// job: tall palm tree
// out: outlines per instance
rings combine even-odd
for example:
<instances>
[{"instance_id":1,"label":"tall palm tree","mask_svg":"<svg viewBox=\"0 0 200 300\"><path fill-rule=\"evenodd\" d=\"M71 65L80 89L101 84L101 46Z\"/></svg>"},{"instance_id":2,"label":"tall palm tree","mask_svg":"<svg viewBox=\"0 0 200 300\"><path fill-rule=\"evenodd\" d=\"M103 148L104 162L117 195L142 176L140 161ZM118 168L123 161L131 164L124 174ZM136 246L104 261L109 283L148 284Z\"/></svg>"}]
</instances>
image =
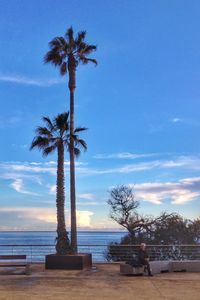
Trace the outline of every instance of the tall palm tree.
<instances>
[{"instance_id":1,"label":"tall palm tree","mask_svg":"<svg viewBox=\"0 0 200 300\"><path fill-rule=\"evenodd\" d=\"M52 120L48 117L43 117L42 119L45 123L46 127L36 127L36 135L33 140L30 149L38 148L42 152L43 156L47 156L53 152L57 151L57 184L56 195L57 217L57 237L56 248L57 254L66 254L72 252L65 223L65 198L64 183L65 179L64 172L64 153L65 147L69 152L70 146L70 142L71 136L70 136L69 113L65 113L59 114ZM87 148L86 142L82 139L81 140L77 134L87 129L83 127L79 127L74 130L74 135L72 136L74 144L74 156L80 156L80 150L82 147L85 151Z\"/></svg>"},{"instance_id":2,"label":"tall palm tree","mask_svg":"<svg viewBox=\"0 0 200 300\"><path fill-rule=\"evenodd\" d=\"M76 213L76 200L75 177L75 168L74 145L74 141L72 137L74 133L74 94L76 86L76 69L79 64L87 64L90 62L97 64L96 60L88 57L92 52L96 50L96 46L88 44L85 41L86 31L79 32L75 38L74 36L72 27L70 27L64 36L55 37L49 44L50 49L47 53L44 58L45 63L51 63L55 66L59 68L60 74L63 76L68 73L69 78L68 82L68 86L70 93L70 130L71 136L69 148L70 156L70 190L71 212L71 243L74 253L78 252L77 251L77 236Z\"/></svg>"}]
</instances>

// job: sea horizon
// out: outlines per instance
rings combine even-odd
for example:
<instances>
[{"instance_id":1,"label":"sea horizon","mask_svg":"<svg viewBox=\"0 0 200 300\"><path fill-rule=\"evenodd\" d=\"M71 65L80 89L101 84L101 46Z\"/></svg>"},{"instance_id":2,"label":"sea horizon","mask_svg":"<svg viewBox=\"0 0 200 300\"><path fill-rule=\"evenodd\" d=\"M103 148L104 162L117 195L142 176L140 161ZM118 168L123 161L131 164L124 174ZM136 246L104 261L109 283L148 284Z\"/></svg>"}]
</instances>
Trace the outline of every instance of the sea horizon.
<instances>
[{"instance_id":1,"label":"sea horizon","mask_svg":"<svg viewBox=\"0 0 200 300\"><path fill-rule=\"evenodd\" d=\"M112 232L117 232L122 233L120 232L125 232L129 233L124 229L96 229L77 229L77 232L109 232L107 233ZM56 228L55 230L0 230L0 234L2 232L56 232ZM67 230L67 232L70 232L70 230Z\"/></svg>"}]
</instances>

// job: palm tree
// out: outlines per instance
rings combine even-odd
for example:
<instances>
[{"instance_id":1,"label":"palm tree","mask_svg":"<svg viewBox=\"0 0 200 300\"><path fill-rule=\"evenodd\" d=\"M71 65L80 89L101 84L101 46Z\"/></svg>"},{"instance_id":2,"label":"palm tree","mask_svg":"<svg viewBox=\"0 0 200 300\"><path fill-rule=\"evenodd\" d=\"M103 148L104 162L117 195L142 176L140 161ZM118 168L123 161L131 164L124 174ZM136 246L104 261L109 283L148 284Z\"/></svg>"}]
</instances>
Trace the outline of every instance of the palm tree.
<instances>
[{"instance_id":1,"label":"palm tree","mask_svg":"<svg viewBox=\"0 0 200 300\"><path fill-rule=\"evenodd\" d=\"M56 195L57 217L57 235L56 248L57 254L66 254L72 252L65 223L65 198L64 183L65 179L64 172L64 153L65 147L69 152L70 146L70 138L69 113L65 113L59 114L52 120L48 117L43 117L42 119L45 123L46 127L36 127L36 135L33 140L31 145L30 150L37 148L42 152L43 156L47 156L53 152L57 151L57 184ZM74 135L72 136L75 147L74 148L74 155L79 157L80 153L80 148L87 149L86 143L82 138L81 140L77 134L87 129L83 127L79 127L74 130Z\"/></svg>"},{"instance_id":2,"label":"palm tree","mask_svg":"<svg viewBox=\"0 0 200 300\"><path fill-rule=\"evenodd\" d=\"M69 148L70 156L70 190L71 212L71 245L75 254L77 251L77 237L76 214L76 200L75 177L75 168L74 145L74 141L72 137L74 133L74 94L76 86L76 71L77 67L80 63L84 64L88 64L90 62L97 64L96 60L88 57L92 52L96 50L96 46L88 44L85 41L86 31L82 31L77 34L76 39L74 36L72 27L70 27L64 36L55 37L49 44L50 49L47 53L44 58L44 63L51 63L55 66L59 68L60 74L63 76L68 73L69 78L68 82L68 86L70 93L70 133L71 135Z\"/></svg>"}]
</instances>

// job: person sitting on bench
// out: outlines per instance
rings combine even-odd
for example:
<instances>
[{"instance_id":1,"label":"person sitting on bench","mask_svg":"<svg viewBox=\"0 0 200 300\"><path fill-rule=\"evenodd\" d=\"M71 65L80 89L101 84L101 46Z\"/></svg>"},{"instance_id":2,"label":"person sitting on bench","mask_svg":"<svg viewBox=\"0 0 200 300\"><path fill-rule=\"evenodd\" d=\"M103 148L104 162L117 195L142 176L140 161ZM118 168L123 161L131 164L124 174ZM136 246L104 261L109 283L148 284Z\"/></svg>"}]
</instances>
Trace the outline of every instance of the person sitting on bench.
<instances>
[{"instance_id":1,"label":"person sitting on bench","mask_svg":"<svg viewBox=\"0 0 200 300\"><path fill-rule=\"evenodd\" d=\"M153 276L151 272L149 261L149 256L146 250L146 245L145 243L141 243L140 246L138 253L138 262L142 265L146 267L148 274L148 276Z\"/></svg>"}]
</instances>

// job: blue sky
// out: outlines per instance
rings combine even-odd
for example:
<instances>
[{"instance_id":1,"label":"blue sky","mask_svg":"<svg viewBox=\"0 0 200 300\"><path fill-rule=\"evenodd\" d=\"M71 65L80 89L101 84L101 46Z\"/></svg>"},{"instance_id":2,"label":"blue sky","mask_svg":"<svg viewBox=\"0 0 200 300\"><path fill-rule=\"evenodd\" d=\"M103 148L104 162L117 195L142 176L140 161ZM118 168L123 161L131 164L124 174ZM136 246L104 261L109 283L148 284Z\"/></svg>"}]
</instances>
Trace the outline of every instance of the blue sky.
<instances>
[{"instance_id":1,"label":"blue sky","mask_svg":"<svg viewBox=\"0 0 200 300\"><path fill-rule=\"evenodd\" d=\"M158 215L161 211L176 212L190 218L199 218L200 182L200 141L199 137L200 125L200 21L199 16L200 2L180 0L166 1L98 0L38 1L13 0L7 1L1 0L0 7L0 103L1 107L0 120L0 230L34 229L50 230L55 228L55 184L56 156L50 156L45 159L36 151L29 152L29 147L34 135L34 128L41 123L42 115L53 116L69 109L69 95L67 87L67 78L61 78L54 67L43 64L43 58L48 49L48 42L55 36L63 35L68 27L72 25L75 31L87 30L87 42L98 45L98 51L93 55L98 61L98 66L80 66L77 71L77 86L75 98L76 125L81 125L90 128L84 137L88 144L88 151L81 156L77 162L77 199L78 223L80 228L113 228L117 226L108 219L109 209L106 203L109 189L119 184L129 184L134 187L136 199L140 201L140 211L145 214ZM69 176L68 157L66 153L66 206L67 224L69 217Z\"/></svg>"}]
</instances>

